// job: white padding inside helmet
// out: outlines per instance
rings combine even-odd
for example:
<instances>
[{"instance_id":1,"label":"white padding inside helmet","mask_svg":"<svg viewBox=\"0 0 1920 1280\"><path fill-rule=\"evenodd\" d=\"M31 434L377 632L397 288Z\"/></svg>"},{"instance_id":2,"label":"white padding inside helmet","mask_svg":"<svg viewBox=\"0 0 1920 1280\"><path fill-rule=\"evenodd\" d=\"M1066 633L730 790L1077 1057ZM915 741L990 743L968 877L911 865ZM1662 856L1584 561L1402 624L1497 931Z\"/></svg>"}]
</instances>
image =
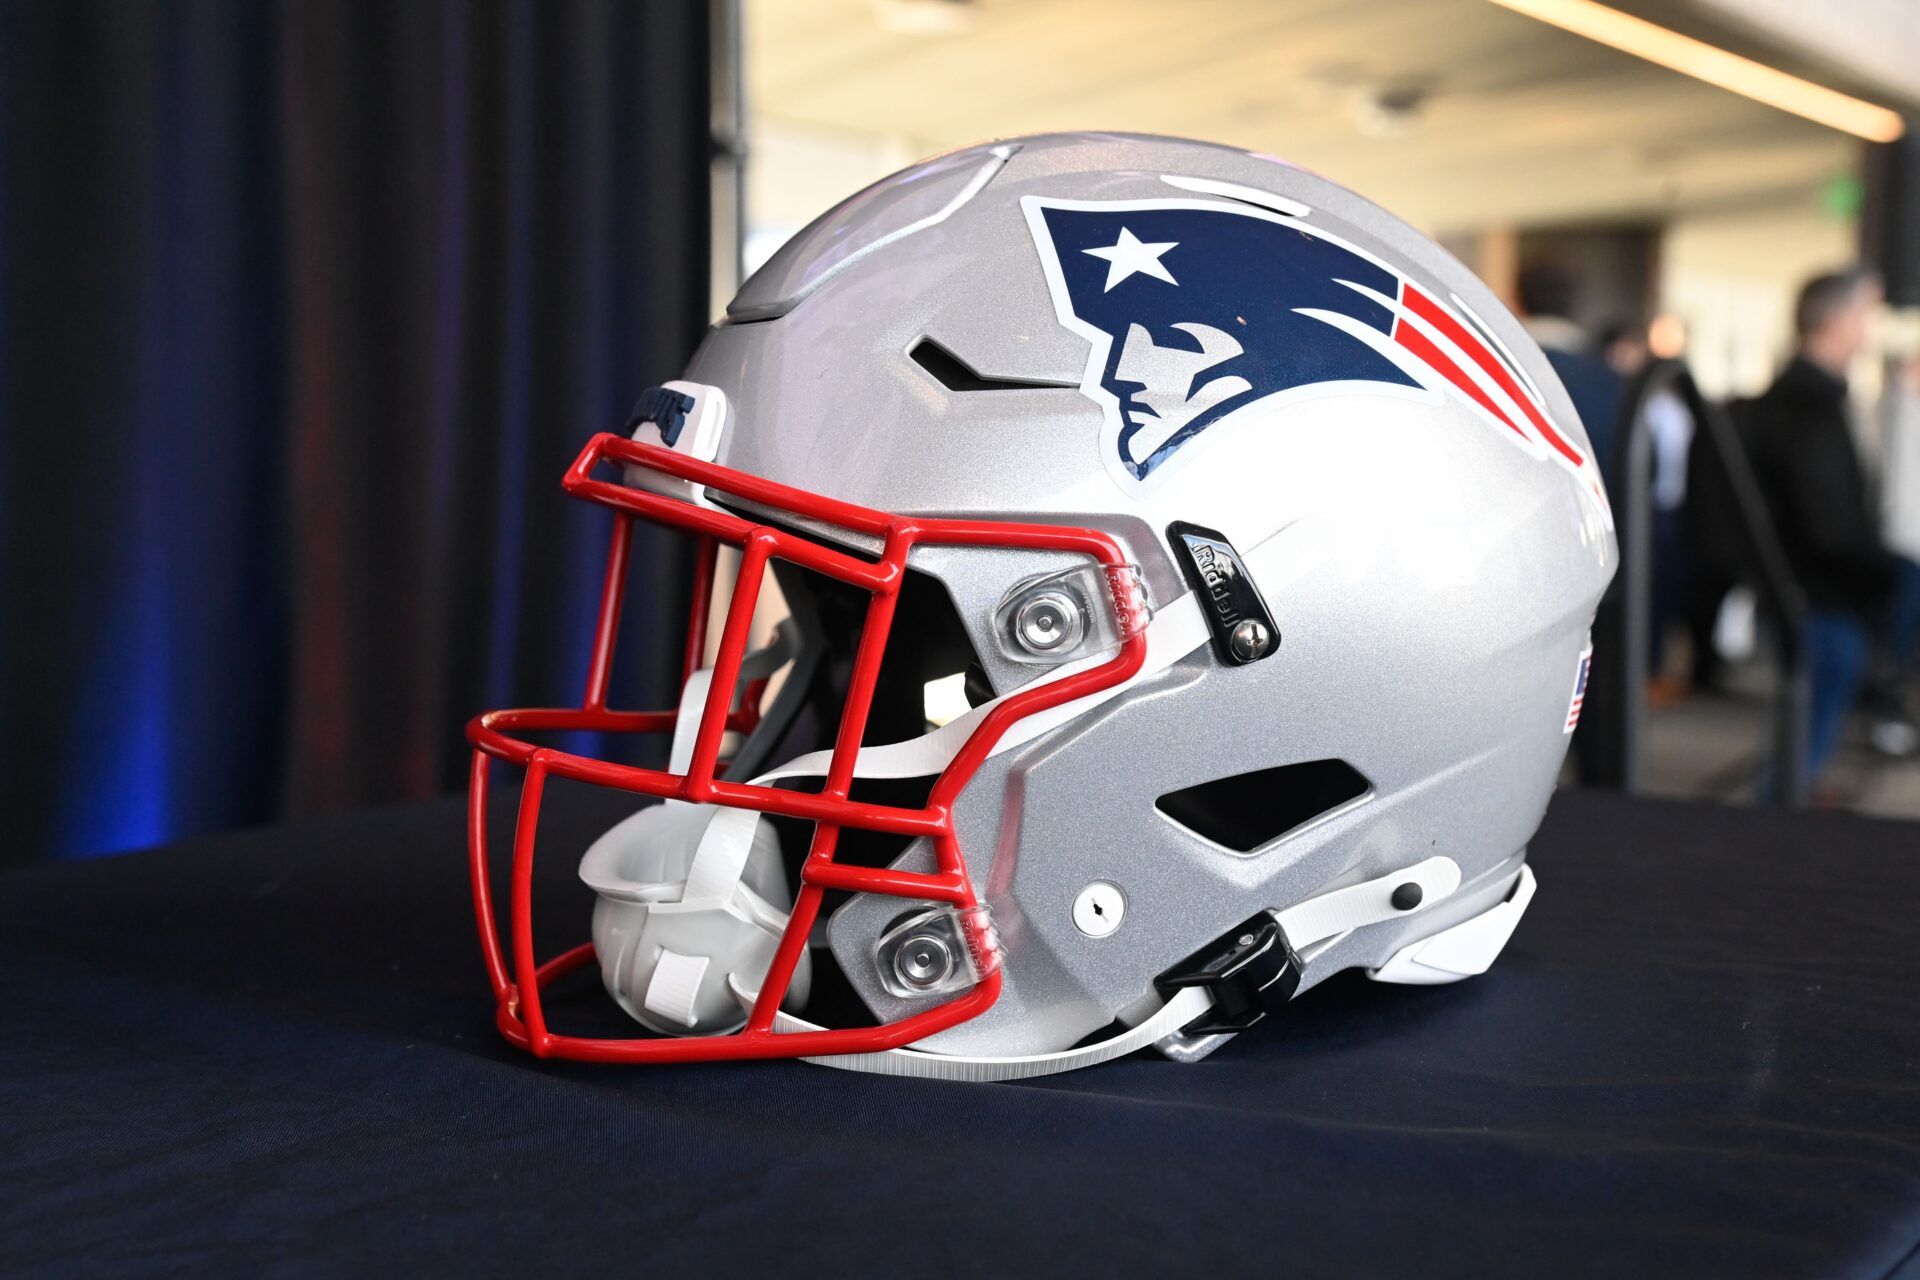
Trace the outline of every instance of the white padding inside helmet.
<instances>
[{"instance_id":1,"label":"white padding inside helmet","mask_svg":"<svg viewBox=\"0 0 1920 1280\"><path fill-rule=\"evenodd\" d=\"M580 865L580 877L597 894L592 933L605 987L627 1014L662 1035L719 1034L737 1029L745 1018L729 991L729 978L760 985L786 926L791 895L776 832L758 813L668 801L642 810L610 829L589 848ZM811 958L803 951L784 1004L802 1009L810 987Z\"/></svg>"}]
</instances>

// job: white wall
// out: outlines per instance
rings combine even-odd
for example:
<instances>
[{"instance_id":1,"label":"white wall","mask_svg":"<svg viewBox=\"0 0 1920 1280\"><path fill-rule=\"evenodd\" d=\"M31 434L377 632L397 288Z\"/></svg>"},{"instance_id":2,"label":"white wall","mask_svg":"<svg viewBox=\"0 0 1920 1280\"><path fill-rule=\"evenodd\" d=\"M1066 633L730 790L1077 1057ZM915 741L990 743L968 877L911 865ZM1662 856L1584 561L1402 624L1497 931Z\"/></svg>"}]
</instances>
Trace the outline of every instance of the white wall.
<instances>
[{"instance_id":1,"label":"white wall","mask_svg":"<svg viewBox=\"0 0 1920 1280\"><path fill-rule=\"evenodd\" d=\"M858 134L792 124L757 116L751 122L747 177L748 221L745 248L745 267L750 274L786 240L840 200L917 160L925 151L907 139L883 134Z\"/></svg>"},{"instance_id":2,"label":"white wall","mask_svg":"<svg viewBox=\"0 0 1920 1280\"><path fill-rule=\"evenodd\" d=\"M1661 309L1680 316L1689 331L1688 357L1702 391L1709 396L1752 395L1765 388L1792 345L1791 304L1802 281L1857 258L1857 234L1852 222L1809 206L1678 218L1667 226L1662 239L1660 274Z\"/></svg>"}]
</instances>

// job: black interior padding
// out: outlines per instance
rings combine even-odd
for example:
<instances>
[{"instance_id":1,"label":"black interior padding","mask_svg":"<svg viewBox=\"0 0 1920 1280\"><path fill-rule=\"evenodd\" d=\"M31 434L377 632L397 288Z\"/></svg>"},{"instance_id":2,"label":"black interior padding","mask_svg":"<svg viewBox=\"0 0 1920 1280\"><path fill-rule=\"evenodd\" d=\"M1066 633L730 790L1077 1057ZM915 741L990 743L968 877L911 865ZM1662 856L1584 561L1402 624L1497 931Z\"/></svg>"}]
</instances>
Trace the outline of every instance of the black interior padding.
<instances>
[{"instance_id":1,"label":"black interior padding","mask_svg":"<svg viewBox=\"0 0 1920 1280\"><path fill-rule=\"evenodd\" d=\"M909 570L900 590L862 742L871 745L909 740L925 733L925 686L929 681L966 671L980 662L945 586L931 577ZM822 720L836 728L871 597L866 591L809 573L793 587L807 592L814 613L815 641L823 646L823 661L812 699Z\"/></svg>"},{"instance_id":2,"label":"black interior padding","mask_svg":"<svg viewBox=\"0 0 1920 1280\"><path fill-rule=\"evenodd\" d=\"M925 684L960 672L977 672L970 692L991 698L977 654L947 590L937 579L908 569L901 587L861 743L864 747L909 740L925 734ZM807 645L820 654L805 696L763 759L770 767L809 752L831 748L840 728L854 660L873 597L868 592L776 558L772 569ZM829 948L814 946L814 984L807 1016L831 1026L871 1026L875 1019L841 972ZM890 865L907 849L909 837L843 826L837 839L835 860L841 864L874 867ZM851 800L912 810L925 806L933 777L898 779L854 779ZM793 884L815 836L814 822L770 815ZM828 920L854 895L832 889L824 895L819 919ZM783 788L814 794L823 789L822 777L797 777L776 784Z\"/></svg>"},{"instance_id":3,"label":"black interior padding","mask_svg":"<svg viewBox=\"0 0 1920 1280\"><path fill-rule=\"evenodd\" d=\"M905 741L925 734L925 685L932 680L979 668L979 660L945 586L932 577L909 570L902 584L862 738L863 747ZM872 596L865 591L779 561L774 569L808 643L821 653L804 700L767 761L781 763L810 751L830 748L839 732L855 656ZM934 778L855 779L850 795L853 800L907 809L924 806ZM887 865L908 845L906 837L847 828L840 835L836 860L865 867ZM774 821L795 870L812 838L813 823L778 819ZM816 793L825 783L820 777L797 777L778 784L788 789Z\"/></svg>"},{"instance_id":4,"label":"black interior padding","mask_svg":"<svg viewBox=\"0 0 1920 1280\"><path fill-rule=\"evenodd\" d=\"M1345 760L1321 759L1263 769L1225 777L1160 795L1155 804L1165 815L1208 839L1238 852L1247 852L1368 792L1369 782Z\"/></svg>"}]
</instances>

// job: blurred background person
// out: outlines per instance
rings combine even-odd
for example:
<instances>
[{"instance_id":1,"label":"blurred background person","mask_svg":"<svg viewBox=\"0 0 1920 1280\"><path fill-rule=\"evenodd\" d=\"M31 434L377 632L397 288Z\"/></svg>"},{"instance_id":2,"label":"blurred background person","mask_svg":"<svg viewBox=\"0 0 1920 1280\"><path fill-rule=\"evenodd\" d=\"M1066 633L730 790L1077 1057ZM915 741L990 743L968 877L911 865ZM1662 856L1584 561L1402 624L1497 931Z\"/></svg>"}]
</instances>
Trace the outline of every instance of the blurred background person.
<instances>
[{"instance_id":1,"label":"blurred background person","mask_svg":"<svg viewBox=\"0 0 1920 1280\"><path fill-rule=\"evenodd\" d=\"M1599 336L1598 348L1601 358L1624 379L1630 380L1641 372L1649 361L1650 356L1645 328L1642 324L1617 322L1602 329Z\"/></svg>"},{"instance_id":2,"label":"blurred background person","mask_svg":"<svg viewBox=\"0 0 1920 1280\"><path fill-rule=\"evenodd\" d=\"M1522 264L1516 283L1522 323L1541 348L1562 382L1580 418L1609 492L1616 486L1615 426L1622 409L1626 380L1597 353L1594 339L1573 319L1580 305L1578 278L1569 266L1555 259L1541 259ZM1621 735L1625 729L1623 686L1614 663L1603 653L1597 656L1588 676L1579 731L1571 748L1581 783L1591 786L1623 786ZM1601 604L1594 631L1605 634L1610 630L1605 615L1620 608L1618 576Z\"/></svg>"},{"instance_id":3,"label":"blurred background person","mask_svg":"<svg viewBox=\"0 0 1920 1280\"><path fill-rule=\"evenodd\" d=\"M1752 408L1754 464L1774 517L1784 554L1810 602L1804 624L1812 691L1804 768L1808 780L1817 782L1830 759L1867 673L1873 627L1886 615L1896 580L1896 559L1883 544L1852 427L1847 374L1865 348L1883 291L1875 273L1856 267L1816 276L1800 289L1793 315L1798 346L1788 364Z\"/></svg>"},{"instance_id":4,"label":"blurred background person","mask_svg":"<svg viewBox=\"0 0 1920 1280\"><path fill-rule=\"evenodd\" d=\"M1684 695L1687 683L1669 673L1669 642L1674 624L1686 618L1693 571L1686 522L1688 459L1696 425L1683 399L1670 388L1662 387L1640 404L1639 415L1646 425L1652 446L1652 596L1649 603L1648 696L1654 706L1671 705ZM1614 324L1602 333L1599 348L1602 359L1621 379L1629 387L1646 372L1652 360L1645 323Z\"/></svg>"},{"instance_id":5,"label":"blurred background person","mask_svg":"<svg viewBox=\"0 0 1920 1280\"><path fill-rule=\"evenodd\" d=\"M1720 649L1719 634L1722 611L1734 589L1752 573L1736 488L1709 433L1696 430L1687 458L1687 495L1683 510L1690 576L1686 591L1686 621L1689 638L1689 686L1692 693L1726 694L1728 664ZM1753 397L1735 397L1726 404L1728 426L1750 457Z\"/></svg>"},{"instance_id":6,"label":"blurred background person","mask_svg":"<svg viewBox=\"0 0 1920 1280\"><path fill-rule=\"evenodd\" d=\"M1604 482L1613 486L1614 426L1620 412L1626 380L1597 353L1595 341L1574 319L1579 300L1578 278L1568 266L1556 260L1540 260L1524 265L1519 274L1517 288L1523 324L1548 357L1573 402L1601 466Z\"/></svg>"}]
</instances>

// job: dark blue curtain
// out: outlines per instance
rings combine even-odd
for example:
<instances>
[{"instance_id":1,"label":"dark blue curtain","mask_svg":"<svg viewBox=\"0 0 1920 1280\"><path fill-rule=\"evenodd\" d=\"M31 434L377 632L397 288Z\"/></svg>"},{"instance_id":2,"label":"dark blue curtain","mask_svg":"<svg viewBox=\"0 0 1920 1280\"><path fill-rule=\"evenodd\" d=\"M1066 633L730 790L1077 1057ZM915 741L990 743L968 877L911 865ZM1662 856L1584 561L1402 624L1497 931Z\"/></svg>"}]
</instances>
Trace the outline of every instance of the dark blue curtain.
<instances>
[{"instance_id":1,"label":"dark blue curtain","mask_svg":"<svg viewBox=\"0 0 1920 1280\"><path fill-rule=\"evenodd\" d=\"M680 367L707 318L707 36L704 5L675 2L113 3L3 0L0 9L0 761L1 862L112 851L281 816L442 792L462 784L464 718L484 706L577 699L608 525L606 514L566 500L557 479L590 432L619 422L637 390ZM634 705L669 695L674 654L640 639L622 656L620 695ZM676 549L642 541L638 589L662 598L684 590Z\"/></svg>"}]
</instances>

